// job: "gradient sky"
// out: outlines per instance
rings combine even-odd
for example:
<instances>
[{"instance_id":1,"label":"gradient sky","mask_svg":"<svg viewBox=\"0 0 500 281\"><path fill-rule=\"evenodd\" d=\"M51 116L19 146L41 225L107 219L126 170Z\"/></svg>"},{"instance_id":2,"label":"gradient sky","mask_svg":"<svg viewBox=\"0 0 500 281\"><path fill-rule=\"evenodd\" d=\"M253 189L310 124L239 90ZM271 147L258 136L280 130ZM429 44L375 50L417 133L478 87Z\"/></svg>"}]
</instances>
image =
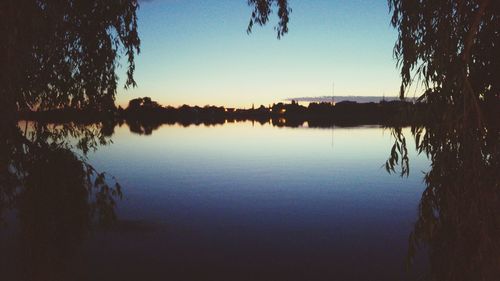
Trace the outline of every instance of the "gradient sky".
<instances>
[{"instance_id":1,"label":"gradient sky","mask_svg":"<svg viewBox=\"0 0 500 281\"><path fill-rule=\"evenodd\" d=\"M335 95L352 96L397 96L400 79L392 52L397 33L390 25L390 17L386 0L313 0L309 1L289 0L292 10L288 34L278 41L274 28L277 18L273 16L271 22L263 28L255 26L252 34L247 35L246 30L251 12L246 0L150 0L142 1L138 16L141 41L141 53L136 60L137 66L135 76L139 87L127 90L120 88L116 102L123 106L132 98L148 96L164 105L223 105L233 107L250 107L252 103L265 105L293 97L330 95L335 81Z\"/></svg>"}]
</instances>

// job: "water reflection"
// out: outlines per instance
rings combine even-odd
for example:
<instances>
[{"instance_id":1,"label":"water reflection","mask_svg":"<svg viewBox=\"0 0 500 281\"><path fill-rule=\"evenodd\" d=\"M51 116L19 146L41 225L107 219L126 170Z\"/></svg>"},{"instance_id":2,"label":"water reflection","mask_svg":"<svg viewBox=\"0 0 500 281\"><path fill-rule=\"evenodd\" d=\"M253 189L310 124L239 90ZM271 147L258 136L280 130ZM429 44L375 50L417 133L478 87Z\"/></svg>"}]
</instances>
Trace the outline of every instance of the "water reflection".
<instances>
[{"instance_id":1,"label":"water reflection","mask_svg":"<svg viewBox=\"0 0 500 281\"><path fill-rule=\"evenodd\" d=\"M65 273L89 231L96 225L108 225L116 219L116 202L122 195L119 185L110 185L104 174L97 172L78 152L85 153L107 143L116 132L116 123L111 122L94 125L49 125L35 124L28 126L22 123L9 127L1 137L0 214L4 216L13 210L19 222L20 258L21 271L25 280L63 280L69 276ZM495 122L489 122L487 127L464 131L429 125L411 128L419 151L426 154L431 160L431 168L425 175L426 188L420 201L416 225L410 235L409 258L411 263L419 249L428 253L429 270L425 274L425 279L436 280L495 280L500 274L500 184L499 129ZM213 229L205 233L207 237L176 238L182 243L166 247L176 253L194 253L199 238L213 240L215 244L224 247L223 236L231 241L246 241L249 250L255 239L234 228L234 232L244 236L235 240L230 234L222 234ZM390 171L403 161L403 173L409 173L411 157L406 154L412 151L399 128L391 128L397 140L387 167ZM161 124L128 123L130 133L151 135ZM269 120L265 123L277 127L307 127L316 128L315 124L297 124L290 120ZM293 234L311 245L317 243L316 238L325 236L327 232L314 232L315 224L309 224L309 231L317 237L305 239L300 233ZM284 229L269 231L268 235L275 235L274 231L285 236L286 225L274 222ZM341 227L335 232L328 232L330 236L343 240ZM319 264L327 264L326 253L318 254ZM378 235L367 231L363 240L373 239ZM209 272L224 270L221 264L212 263L214 267ZM238 217L238 206L225 215ZM197 161L201 164L211 164L198 155ZM208 222L202 223L209 225L216 221L206 214ZM254 196L242 188L239 192L249 197ZM338 249L348 256L350 249ZM156 250L145 245L144 252ZM380 222L361 219L367 224ZM182 220L181 225L197 222ZM147 175L141 175L139 181L146 180ZM203 124L207 126L222 125L218 123ZM335 276L336 272L328 272L329 276ZM382 199L378 199L377 204L384 204ZM184 218L191 219L195 218L187 214ZM302 208L304 213L311 212L306 208ZM368 154L355 156L368 158ZM272 272L276 272L277 268L268 268ZM299 197L307 197L307 191ZM342 200L330 204L342 204ZM286 276L273 275L278 279ZM297 192L291 187L289 193ZM194 247L185 241L192 241ZM338 211L334 207L327 210ZM317 271L314 276L322 276ZM371 253L375 256L383 253ZM228 262L221 259L220 263Z\"/></svg>"},{"instance_id":2,"label":"water reflection","mask_svg":"<svg viewBox=\"0 0 500 281\"><path fill-rule=\"evenodd\" d=\"M267 124L276 127L299 128L299 127L314 128L321 128L326 129L336 127L354 127L374 125L377 126L378 124L366 122L362 123L358 122L336 121L329 119L316 119L306 120L299 118L295 118L273 117L275 118L249 119L236 119L232 118L224 119L174 119L170 120L154 121L143 119L126 119L122 124L113 123L109 123L109 127L102 127L109 132L113 132L114 125L122 125L123 123L127 125L131 133L142 135L152 135L154 131L160 129L163 125L172 126L180 126L184 127L195 126L203 126L207 127L220 126L229 123L244 123L251 122L254 127L257 124L263 126Z\"/></svg>"},{"instance_id":3,"label":"water reflection","mask_svg":"<svg viewBox=\"0 0 500 281\"><path fill-rule=\"evenodd\" d=\"M454 121L438 122L430 122L425 126L416 126L411 129L416 140L416 147L419 152L427 154L431 161L431 169L424 176L426 186L419 205L417 220L409 240L409 262L411 263L418 249L424 249L428 252L430 265L429 280L498 280L500 275L500 147L499 112L494 110L485 114L480 122L462 119ZM405 138L395 129L396 142L391 157L386 165L389 170L394 170L398 157L402 168L401 173L408 174L410 168Z\"/></svg>"},{"instance_id":4,"label":"water reflection","mask_svg":"<svg viewBox=\"0 0 500 281\"><path fill-rule=\"evenodd\" d=\"M93 225L106 226L116 220L115 208L117 199L122 197L121 189L118 183L111 184L105 173L98 172L86 161L85 156L80 156L74 149L84 154L110 141L101 133L104 126L83 126L71 125L51 126L39 124L26 124L23 131L18 125L4 126L0 138L2 152L0 161L0 217L4 222L3 228L18 224L18 237L20 247L17 251L18 280L68 280L65 274L75 253ZM9 216L17 216L17 223L12 220L4 220Z\"/></svg>"}]
</instances>

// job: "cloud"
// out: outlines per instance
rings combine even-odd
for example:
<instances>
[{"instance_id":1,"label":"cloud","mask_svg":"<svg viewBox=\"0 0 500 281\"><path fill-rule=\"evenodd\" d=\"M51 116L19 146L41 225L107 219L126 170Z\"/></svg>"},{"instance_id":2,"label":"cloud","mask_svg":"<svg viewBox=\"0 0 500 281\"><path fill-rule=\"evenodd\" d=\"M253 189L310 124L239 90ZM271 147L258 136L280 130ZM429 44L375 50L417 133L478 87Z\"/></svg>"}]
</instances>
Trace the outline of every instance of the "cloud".
<instances>
[{"instance_id":1,"label":"cloud","mask_svg":"<svg viewBox=\"0 0 500 281\"><path fill-rule=\"evenodd\" d=\"M379 102L382 100L391 101L400 99L397 97L393 97L371 96L334 96L335 102L348 101L352 101L360 103ZM293 100L299 102L332 102L332 96L318 96L316 97L305 97L289 98L284 101L289 101ZM409 98L408 100L414 100Z\"/></svg>"}]
</instances>

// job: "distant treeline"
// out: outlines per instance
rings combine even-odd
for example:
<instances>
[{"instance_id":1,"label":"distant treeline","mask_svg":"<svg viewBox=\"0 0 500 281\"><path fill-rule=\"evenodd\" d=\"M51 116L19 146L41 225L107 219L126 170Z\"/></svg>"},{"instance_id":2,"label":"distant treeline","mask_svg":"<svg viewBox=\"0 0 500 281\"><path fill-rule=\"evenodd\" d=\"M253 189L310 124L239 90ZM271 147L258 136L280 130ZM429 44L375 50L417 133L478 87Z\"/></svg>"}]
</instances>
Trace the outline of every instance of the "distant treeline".
<instances>
[{"instance_id":1,"label":"distant treeline","mask_svg":"<svg viewBox=\"0 0 500 281\"><path fill-rule=\"evenodd\" d=\"M210 106L201 107L184 105L176 108L170 106L164 107L146 97L130 100L127 109L112 107L105 111L62 109L39 112L24 112L20 115L22 119L54 123L74 122L85 123L90 123L108 121L120 123L125 122L131 126L154 127L164 124L172 124L177 123L182 125L199 124L222 124L226 122L245 121L255 121L261 123L266 123L270 122L276 125L290 126L294 127L303 125L306 121L309 127L329 127L333 125L368 125L372 124L389 125L408 125L418 122L419 109L425 105L404 101L382 101L378 103L360 103L345 101L334 104L326 102L311 103L307 106L299 105L295 100L288 103L277 103L270 106L261 106L248 109L240 109Z\"/></svg>"}]
</instances>

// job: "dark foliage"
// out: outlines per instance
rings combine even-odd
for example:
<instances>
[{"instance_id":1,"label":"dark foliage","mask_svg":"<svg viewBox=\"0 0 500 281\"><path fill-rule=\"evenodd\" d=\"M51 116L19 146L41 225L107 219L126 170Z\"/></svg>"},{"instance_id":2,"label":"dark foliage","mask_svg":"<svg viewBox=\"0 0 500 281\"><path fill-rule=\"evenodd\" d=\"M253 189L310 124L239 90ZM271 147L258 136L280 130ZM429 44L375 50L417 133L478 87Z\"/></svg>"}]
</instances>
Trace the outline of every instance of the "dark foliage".
<instances>
[{"instance_id":1,"label":"dark foliage","mask_svg":"<svg viewBox=\"0 0 500 281\"><path fill-rule=\"evenodd\" d=\"M445 1L423 0L388 0L392 16L391 24L399 31L394 51L402 77L400 97L404 98L408 87L416 81L423 87L424 93L419 100L425 104L419 115L419 123L413 124L412 131L419 152L426 153L432 161L431 169L425 176L426 189L422 196L417 221L410 237L409 257L411 262L417 249L423 245L428 248L430 260L430 271L426 278L432 280L497 280L500 275L500 181L498 172L500 168L500 131L497 124L500 116L500 1L486 0L453 0ZM407 143L401 129L398 127L392 130L395 142L386 165L388 172L400 167L402 175L407 175L410 171ZM269 13L263 2L258 14L263 16L260 24L267 22ZM288 23L288 16L281 18Z\"/></svg>"},{"instance_id":2,"label":"dark foliage","mask_svg":"<svg viewBox=\"0 0 500 281\"><path fill-rule=\"evenodd\" d=\"M115 110L114 103L118 79L116 71L120 57L125 56L128 63L126 74L125 87L136 86L133 77L135 67L134 59L139 50L136 13L138 6L137 0L67 0L63 1L27 0L6 0L0 2L0 85L0 202L0 220L6 210L17 209L24 238L31 249L30 257L40 261L54 258L49 248L61 250L81 238L92 222L107 223L114 220L115 199L122 197L119 184L108 185L105 174L98 172L86 162L86 153L100 145L108 144L109 126L76 124L70 122L63 125L27 124L22 130L18 121L18 113L33 110L63 111L70 115L76 112L85 112L90 116L98 112L102 116L113 116Z\"/></svg>"},{"instance_id":3,"label":"dark foliage","mask_svg":"<svg viewBox=\"0 0 500 281\"><path fill-rule=\"evenodd\" d=\"M399 101L372 103L340 102L335 105L331 103L310 103L308 107L303 106L294 101L288 104L281 102L268 107L262 105L258 108L240 109L211 106L200 107L184 105L178 108L162 106L148 97L132 99L126 109L118 109L115 114L101 114L97 112L70 110L58 110L39 112L26 112L21 115L22 118L39 122L64 124L68 122L73 122L79 124L103 124L103 129L109 131L107 135L111 136L114 125L125 121L134 133L149 135L163 124L172 124L177 123L184 126L204 124L209 125L223 124L227 122L242 121L256 121L262 124L270 122L275 125L297 127L307 123L309 127L321 127L367 125L375 124L382 125L400 126L414 124L420 121L423 110L422 105Z\"/></svg>"},{"instance_id":4,"label":"dark foliage","mask_svg":"<svg viewBox=\"0 0 500 281\"><path fill-rule=\"evenodd\" d=\"M0 104L2 111L14 114L16 110L64 108L68 107L80 109L89 108L107 110L113 107L118 78L115 72L120 55L126 55L128 62L126 86L135 86L133 75L135 67L134 57L139 51L139 43L136 12L138 5L136 0L121 1L117 0L77 0L55 1L33 0L5 0L0 3L0 30L2 37L0 45Z\"/></svg>"},{"instance_id":5,"label":"dark foliage","mask_svg":"<svg viewBox=\"0 0 500 281\"><path fill-rule=\"evenodd\" d=\"M413 126L412 131L419 152L426 153L432 161L431 170L425 174L426 189L420 202L418 218L410 238L410 262L417 249L423 246L428 248L430 261L429 280L496 280L500 274L500 242L499 238L500 220L500 180L498 175L500 159L499 149L500 135L498 124L500 117L500 80L498 74L500 67L500 2L485 0L473 1L414 1L390 0L389 4L393 12L392 24L398 29L399 35L394 51L400 67L402 77L401 94L403 98L406 89L416 78L424 84L425 92L421 99L427 104L422 126ZM391 171L399 163L402 168L402 175L409 174L409 160L407 154L406 141L400 130L393 130L396 141L386 168Z\"/></svg>"},{"instance_id":6,"label":"dark foliage","mask_svg":"<svg viewBox=\"0 0 500 281\"><path fill-rule=\"evenodd\" d=\"M253 8L250 21L246 32L250 34L255 23L261 26L266 24L269 20L270 15L273 13L273 8L278 8L277 13L279 20L278 24L274 27L277 33L278 40L279 39L288 32L289 15L292 11L288 4L288 0L248 0L248 5L252 6Z\"/></svg>"},{"instance_id":7,"label":"dark foliage","mask_svg":"<svg viewBox=\"0 0 500 281\"><path fill-rule=\"evenodd\" d=\"M109 141L100 133L102 129L97 125L86 126L80 125L43 125L34 123L30 125L27 124L23 132L16 124L2 130L0 137L0 220L0 227L5 227L4 214L14 209L19 221L20 255L21 259L19 266L25 280L67 280L68 276L62 277L67 268L66 264L93 226L108 226L116 220L115 208L117 200L123 197L119 183L110 184L109 176L96 170L88 164L84 155L80 156L73 149L86 152Z\"/></svg>"}]
</instances>

